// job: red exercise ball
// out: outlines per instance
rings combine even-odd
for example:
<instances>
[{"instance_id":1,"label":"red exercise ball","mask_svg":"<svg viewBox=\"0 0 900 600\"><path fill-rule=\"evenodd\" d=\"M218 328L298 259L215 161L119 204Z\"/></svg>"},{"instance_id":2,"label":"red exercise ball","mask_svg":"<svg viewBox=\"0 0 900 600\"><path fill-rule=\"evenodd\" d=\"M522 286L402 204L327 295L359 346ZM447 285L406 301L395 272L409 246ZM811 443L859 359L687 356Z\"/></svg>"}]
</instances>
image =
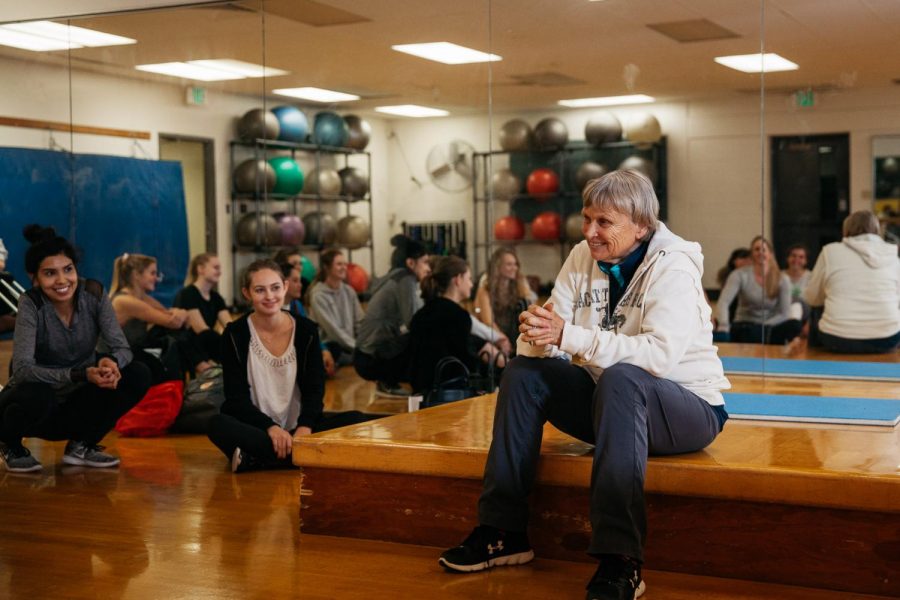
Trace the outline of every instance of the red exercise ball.
<instances>
[{"instance_id":1,"label":"red exercise ball","mask_svg":"<svg viewBox=\"0 0 900 600\"><path fill-rule=\"evenodd\" d=\"M359 295L367 289L369 282L369 275L363 267L355 263L348 263L347 268L347 282Z\"/></svg>"},{"instance_id":2,"label":"red exercise ball","mask_svg":"<svg viewBox=\"0 0 900 600\"><path fill-rule=\"evenodd\" d=\"M511 215L502 217L495 222L494 229L494 237L498 240L520 240L524 238L525 232L525 226L521 219Z\"/></svg>"},{"instance_id":3,"label":"red exercise ball","mask_svg":"<svg viewBox=\"0 0 900 600\"><path fill-rule=\"evenodd\" d=\"M537 215L531 223L533 239L544 241L555 241L560 239L561 226L562 222L560 214L552 211L545 211Z\"/></svg>"},{"instance_id":4,"label":"red exercise ball","mask_svg":"<svg viewBox=\"0 0 900 600\"><path fill-rule=\"evenodd\" d=\"M531 172L528 177L526 183L526 189L530 195L538 197L538 199L554 194L559 190L559 179L556 173L552 169L546 168L538 168Z\"/></svg>"}]
</instances>

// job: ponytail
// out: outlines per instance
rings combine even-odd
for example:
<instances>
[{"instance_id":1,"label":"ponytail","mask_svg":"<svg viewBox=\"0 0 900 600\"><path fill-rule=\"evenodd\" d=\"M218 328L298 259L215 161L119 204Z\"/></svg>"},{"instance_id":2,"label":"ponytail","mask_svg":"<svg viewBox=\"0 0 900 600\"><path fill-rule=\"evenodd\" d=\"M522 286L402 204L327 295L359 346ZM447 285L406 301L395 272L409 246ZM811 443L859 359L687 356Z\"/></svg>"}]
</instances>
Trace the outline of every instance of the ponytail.
<instances>
[{"instance_id":1,"label":"ponytail","mask_svg":"<svg viewBox=\"0 0 900 600\"><path fill-rule=\"evenodd\" d=\"M140 254L133 254L125 253L115 259L109 295L112 298L123 289L131 285L132 276L136 273L140 273L158 261L153 257Z\"/></svg>"},{"instance_id":2,"label":"ponytail","mask_svg":"<svg viewBox=\"0 0 900 600\"><path fill-rule=\"evenodd\" d=\"M197 280L199 276L198 272L200 267L206 264L211 259L218 256L214 253L207 252L199 254L192 258L189 264L187 276L185 280L185 285L188 286L194 284Z\"/></svg>"},{"instance_id":3,"label":"ponytail","mask_svg":"<svg viewBox=\"0 0 900 600\"><path fill-rule=\"evenodd\" d=\"M446 292L454 278L467 272L469 267L465 260L455 256L448 256L437 259L430 275L426 276L420 283L421 295L424 301L428 302L442 295Z\"/></svg>"}]
</instances>

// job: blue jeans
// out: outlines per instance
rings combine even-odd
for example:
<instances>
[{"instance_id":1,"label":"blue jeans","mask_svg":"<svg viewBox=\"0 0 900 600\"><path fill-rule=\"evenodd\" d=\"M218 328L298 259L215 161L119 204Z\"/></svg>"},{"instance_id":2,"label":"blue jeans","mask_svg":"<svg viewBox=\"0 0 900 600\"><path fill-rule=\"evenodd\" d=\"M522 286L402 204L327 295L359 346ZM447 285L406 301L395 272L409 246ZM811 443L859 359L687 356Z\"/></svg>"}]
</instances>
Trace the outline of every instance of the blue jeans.
<instances>
[{"instance_id":1,"label":"blue jeans","mask_svg":"<svg viewBox=\"0 0 900 600\"><path fill-rule=\"evenodd\" d=\"M596 385L587 371L564 360L517 357L506 368L501 383L494 420L492 441L485 470L483 492L479 501L479 523L510 531L526 531L528 519L528 497L532 489L539 457L544 423L549 421L560 430L594 446L590 496L590 515L593 533L588 552L592 554L622 554L642 560L647 528L643 488L648 455L665 455L697 451L709 445L720 431L719 421L713 408L705 401L676 383L656 377L633 365L619 364L606 369Z\"/></svg>"}]
</instances>

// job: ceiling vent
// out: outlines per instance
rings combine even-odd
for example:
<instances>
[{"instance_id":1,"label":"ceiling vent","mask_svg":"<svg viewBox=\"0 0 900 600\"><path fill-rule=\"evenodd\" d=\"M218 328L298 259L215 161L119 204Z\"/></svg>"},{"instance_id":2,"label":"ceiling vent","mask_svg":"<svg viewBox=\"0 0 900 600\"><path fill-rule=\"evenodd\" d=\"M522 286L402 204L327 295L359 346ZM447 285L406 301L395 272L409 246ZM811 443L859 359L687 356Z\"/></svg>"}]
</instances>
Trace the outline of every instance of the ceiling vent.
<instances>
[{"instance_id":1,"label":"ceiling vent","mask_svg":"<svg viewBox=\"0 0 900 600\"><path fill-rule=\"evenodd\" d=\"M561 73L560 72L542 72L513 75L510 76L514 81L508 84L512 85L551 87L557 87L581 85L587 83L583 80L577 79Z\"/></svg>"},{"instance_id":2,"label":"ceiling vent","mask_svg":"<svg viewBox=\"0 0 900 600\"><path fill-rule=\"evenodd\" d=\"M706 19L693 19L695 20L674 21L646 25L651 29L678 42L683 43L728 39L741 37L740 35Z\"/></svg>"},{"instance_id":3,"label":"ceiling vent","mask_svg":"<svg viewBox=\"0 0 900 600\"><path fill-rule=\"evenodd\" d=\"M361 23L371 21L366 17L313 0L266 0L264 4L265 13L274 15L315 27L325 27ZM253 8L257 3L251 2L242 4L246 7Z\"/></svg>"}]
</instances>

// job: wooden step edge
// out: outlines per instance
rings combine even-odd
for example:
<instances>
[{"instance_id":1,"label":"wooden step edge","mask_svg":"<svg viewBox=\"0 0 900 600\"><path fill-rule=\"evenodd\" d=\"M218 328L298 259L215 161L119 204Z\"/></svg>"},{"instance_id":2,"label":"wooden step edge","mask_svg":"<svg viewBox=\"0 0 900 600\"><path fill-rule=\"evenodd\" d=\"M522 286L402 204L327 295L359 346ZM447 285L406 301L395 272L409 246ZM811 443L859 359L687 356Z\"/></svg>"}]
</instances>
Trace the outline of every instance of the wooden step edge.
<instances>
[{"instance_id":1,"label":"wooden step edge","mask_svg":"<svg viewBox=\"0 0 900 600\"><path fill-rule=\"evenodd\" d=\"M648 464L645 486L647 492L676 495L762 502L817 507L900 513L900 477L886 475L879 476L794 469L689 464L651 458ZM326 437L300 437L294 441L293 462L299 466L397 473L424 476L439 476L481 480L487 453L483 450L394 443L382 444L363 441L331 440ZM590 479L591 461L584 456L544 455L538 469L538 484L568 487L586 487Z\"/></svg>"}]
</instances>

